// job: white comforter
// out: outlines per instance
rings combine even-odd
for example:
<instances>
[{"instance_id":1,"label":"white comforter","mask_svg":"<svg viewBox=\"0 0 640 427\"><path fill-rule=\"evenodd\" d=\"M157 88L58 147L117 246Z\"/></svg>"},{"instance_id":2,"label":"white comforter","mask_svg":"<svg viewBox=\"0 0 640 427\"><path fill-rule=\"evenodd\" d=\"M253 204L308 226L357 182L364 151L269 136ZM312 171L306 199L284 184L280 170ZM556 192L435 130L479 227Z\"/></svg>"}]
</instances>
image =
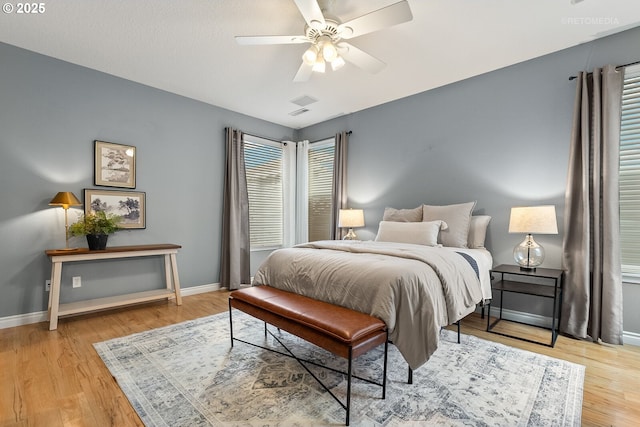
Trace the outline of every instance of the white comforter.
<instances>
[{"instance_id":1,"label":"white comforter","mask_svg":"<svg viewBox=\"0 0 640 427\"><path fill-rule=\"evenodd\" d=\"M437 348L440 328L456 322L474 310L483 297L479 279L470 263L459 254L449 248L430 247L418 245L376 242L320 241L274 251L260 267L254 277L254 284L264 284L363 312L383 320L388 326L390 339L397 347L411 367L415 369L425 363Z\"/></svg>"}]
</instances>

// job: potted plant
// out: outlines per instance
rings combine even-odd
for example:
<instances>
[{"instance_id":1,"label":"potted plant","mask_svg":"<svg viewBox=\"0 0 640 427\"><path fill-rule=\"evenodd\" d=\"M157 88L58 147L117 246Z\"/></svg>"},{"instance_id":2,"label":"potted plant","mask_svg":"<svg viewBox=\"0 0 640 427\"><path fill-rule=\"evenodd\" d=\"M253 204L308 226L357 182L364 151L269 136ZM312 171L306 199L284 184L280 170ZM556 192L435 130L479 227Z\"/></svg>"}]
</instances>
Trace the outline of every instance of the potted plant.
<instances>
[{"instance_id":1,"label":"potted plant","mask_svg":"<svg viewBox=\"0 0 640 427\"><path fill-rule=\"evenodd\" d=\"M93 211L87 214L81 215L77 222L69 226L69 233L73 236L80 236L85 235L87 239L88 245L90 250L104 250L106 247L108 235L112 234L121 229L119 225L122 221L122 217L114 214L108 214L104 211Z\"/></svg>"}]
</instances>

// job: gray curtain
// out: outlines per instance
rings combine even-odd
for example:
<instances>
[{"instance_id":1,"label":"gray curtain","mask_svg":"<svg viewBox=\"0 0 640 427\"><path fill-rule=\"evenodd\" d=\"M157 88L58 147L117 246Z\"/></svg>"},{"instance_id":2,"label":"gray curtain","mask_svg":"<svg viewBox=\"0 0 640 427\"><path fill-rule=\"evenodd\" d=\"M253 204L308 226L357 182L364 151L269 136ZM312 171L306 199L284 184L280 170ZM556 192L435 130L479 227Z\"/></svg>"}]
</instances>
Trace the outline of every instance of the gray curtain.
<instances>
[{"instance_id":1,"label":"gray curtain","mask_svg":"<svg viewBox=\"0 0 640 427\"><path fill-rule=\"evenodd\" d=\"M621 100L623 84L623 72L617 72L614 66L607 66L589 73L579 73L577 84L565 205L563 253L563 266L566 272L563 300L561 331L576 337L622 345L622 287L619 230L619 195L618 190L620 119Z\"/></svg>"},{"instance_id":2,"label":"gray curtain","mask_svg":"<svg viewBox=\"0 0 640 427\"><path fill-rule=\"evenodd\" d=\"M334 159L332 200L333 208L331 223L331 234L330 239L335 240L341 240L344 236L344 231L338 226L339 210L346 208L347 200L347 160L348 142L351 131L339 133L335 135L335 155Z\"/></svg>"},{"instance_id":3,"label":"gray curtain","mask_svg":"<svg viewBox=\"0 0 640 427\"><path fill-rule=\"evenodd\" d=\"M226 161L223 208L222 251L220 279L221 286L230 289L238 289L241 284L250 284L250 250L249 227L249 207L244 157L243 132L229 128L225 128Z\"/></svg>"}]
</instances>

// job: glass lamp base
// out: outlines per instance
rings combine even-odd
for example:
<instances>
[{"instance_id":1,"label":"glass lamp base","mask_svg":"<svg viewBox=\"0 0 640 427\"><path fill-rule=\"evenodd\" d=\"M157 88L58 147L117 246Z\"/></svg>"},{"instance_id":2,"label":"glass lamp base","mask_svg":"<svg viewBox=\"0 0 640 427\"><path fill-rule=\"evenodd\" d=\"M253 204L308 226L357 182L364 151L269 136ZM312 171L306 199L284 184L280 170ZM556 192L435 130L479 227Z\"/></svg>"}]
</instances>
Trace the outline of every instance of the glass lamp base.
<instances>
[{"instance_id":1,"label":"glass lamp base","mask_svg":"<svg viewBox=\"0 0 640 427\"><path fill-rule=\"evenodd\" d=\"M353 230L353 228L350 228L348 232L343 238L343 240L358 240L357 236Z\"/></svg>"},{"instance_id":2,"label":"glass lamp base","mask_svg":"<svg viewBox=\"0 0 640 427\"><path fill-rule=\"evenodd\" d=\"M545 254L544 249L538 244L534 240L531 234L527 234L523 242L515 247L513 253L515 261L519 265L521 270L526 271L535 271L536 267L542 264Z\"/></svg>"}]
</instances>

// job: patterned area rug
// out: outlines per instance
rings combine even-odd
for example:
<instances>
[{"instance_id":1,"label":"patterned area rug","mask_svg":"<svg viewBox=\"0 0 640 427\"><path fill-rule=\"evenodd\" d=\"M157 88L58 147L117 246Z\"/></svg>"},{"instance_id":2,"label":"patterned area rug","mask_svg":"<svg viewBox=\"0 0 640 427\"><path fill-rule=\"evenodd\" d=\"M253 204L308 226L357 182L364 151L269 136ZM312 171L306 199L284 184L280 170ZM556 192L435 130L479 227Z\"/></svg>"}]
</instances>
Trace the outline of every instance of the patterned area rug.
<instances>
[{"instance_id":1,"label":"patterned area rug","mask_svg":"<svg viewBox=\"0 0 640 427\"><path fill-rule=\"evenodd\" d=\"M95 344L96 349L146 426L285 426L344 425L346 411L293 359L239 342L230 347L228 312ZM381 400L381 387L355 380L352 386L351 426L440 425L457 426L580 426L584 375L583 366L463 335L461 344L457 344L455 332L442 330L439 348L429 361L414 373L414 385L407 384L407 365L395 347L390 344L386 400ZM286 333L272 330L296 355L346 371L346 361ZM272 337L265 338L263 323L234 310L234 336L261 345L283 350ZM354 360L354 375L379 380L382 370L383 346ZM312 371L344 402L346 394L346 380L341 374L313 367Z\"/></svg>"}]
</instances>

